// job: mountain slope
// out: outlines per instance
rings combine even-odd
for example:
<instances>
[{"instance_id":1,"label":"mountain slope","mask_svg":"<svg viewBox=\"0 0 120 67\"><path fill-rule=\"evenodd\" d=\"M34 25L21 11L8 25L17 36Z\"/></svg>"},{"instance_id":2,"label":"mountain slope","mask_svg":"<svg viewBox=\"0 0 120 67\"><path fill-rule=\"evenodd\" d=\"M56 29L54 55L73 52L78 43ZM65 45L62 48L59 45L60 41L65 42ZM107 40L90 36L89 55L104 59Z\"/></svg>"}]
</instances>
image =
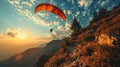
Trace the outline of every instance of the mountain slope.
<instances>
[{"instance_id":1,"label":"mountain slope","mask_svg":"<svg viewBox=\"0 0 120 67\"><path fill-rule=\"evenodd\" d=\"M55 56L50 57L48 61L44 64L44 67L120 67L120 35L120 6L115 9L109 12L107 16L97 21L91 22L91 24L87 27L85 29L81 29L81 31L77 31L80 33L77 35L71 36L70 38L66 38L61 44L61 46L59 50L53 55Z\"/></svg>"},{"instance_id":2,"label":"mountain slope","mask_svg":"<svg viewBox=\"0 0 120 67\"><path fill-rule=\"evenodd\" d=\"M41 54L40 52L41 52L43 48L33 48L29 49L25 51L24 52L14 56L9 59L4 61L0 63L0 67L33 67L36 62L38 58Z\"/></svg>"},{"instance_id":3,"label":"mountain slope","mask_svg":"<svg viewBox=\"0 0 120 67\"><path fill-rule=\"evenodd\" d=\"M55 54L58 50L59 49L61 40L54 40L51 42L47 44L50 44L46 46L43 50L43 55L39 57L39 60L37 62L37 67L43 67L44 64L49 58L50 57L54 55L54 52Z\"/></svg>"},{"instance_id":4,"label":"mountain slope","mask_svg":"<svg viewBox=\"0 0 120 67\"><path fill-rule=\"evenodd\" d=\"M37 48L31 48L23 52L8 59L4 61L0 62L0 67L35 67L36 65L36 63L41 56L45 54L47 55L48 54L53 54L54 52L54 51L58 50L59 46L60 40L54 40L50 42L44 47L39 48L35 47Z\"/></svg>"}]
</instances>

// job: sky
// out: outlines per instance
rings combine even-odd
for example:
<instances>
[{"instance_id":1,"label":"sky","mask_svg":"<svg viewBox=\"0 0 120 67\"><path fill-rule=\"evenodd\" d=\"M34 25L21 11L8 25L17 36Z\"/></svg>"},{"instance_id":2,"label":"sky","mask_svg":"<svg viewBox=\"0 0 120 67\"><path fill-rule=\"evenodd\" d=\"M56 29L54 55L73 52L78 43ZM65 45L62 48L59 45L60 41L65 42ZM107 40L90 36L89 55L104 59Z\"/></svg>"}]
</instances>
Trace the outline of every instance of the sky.
<instances>
[{"instance_id":1,"label":"sky","mask_svg":"<svg viewBox=\"0 0 120 67\"><path fill-rule=\"evenodd\" d=\"M72 20L76 17L82 27L86 27L92 19L93 17L93 13L95 12L99 12L100 7L101 8L104 8L108 10L111 10L120 3L120 0L0 0L0 60L2 60L14 55L23 51L29 48L35 47L39 46L39 45L50 41L51 40L61 39L69 36L71 32L70 27L72 23ZM65 14L66 15L66 19L65 21L61 20L61 18L54 14L50 12L45 11L41 11L37 13L34 12L35 7L42 3L49 3L54 5L61 9ZM53 31L54 32L50 33L49 29L53 29Z\"/></svg>"}]
</instances>

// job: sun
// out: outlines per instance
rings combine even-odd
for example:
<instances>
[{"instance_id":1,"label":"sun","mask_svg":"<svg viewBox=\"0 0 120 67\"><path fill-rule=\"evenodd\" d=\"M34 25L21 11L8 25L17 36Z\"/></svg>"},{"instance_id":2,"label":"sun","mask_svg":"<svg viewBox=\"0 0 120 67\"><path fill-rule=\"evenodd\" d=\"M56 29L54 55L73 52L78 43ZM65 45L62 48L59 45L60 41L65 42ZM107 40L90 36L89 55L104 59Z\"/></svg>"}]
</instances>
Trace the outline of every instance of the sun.
<instances>
[{"instance_id":1,"label":"sun","mask_svg":"<svg viewBox=\"0 0 120 67\"><path fill-rule=\"evenodd\" d=\"M18 35L18 39L22 40L26 39L26 34L21 33L19 34Z\"/></svg>"}]
</instances>

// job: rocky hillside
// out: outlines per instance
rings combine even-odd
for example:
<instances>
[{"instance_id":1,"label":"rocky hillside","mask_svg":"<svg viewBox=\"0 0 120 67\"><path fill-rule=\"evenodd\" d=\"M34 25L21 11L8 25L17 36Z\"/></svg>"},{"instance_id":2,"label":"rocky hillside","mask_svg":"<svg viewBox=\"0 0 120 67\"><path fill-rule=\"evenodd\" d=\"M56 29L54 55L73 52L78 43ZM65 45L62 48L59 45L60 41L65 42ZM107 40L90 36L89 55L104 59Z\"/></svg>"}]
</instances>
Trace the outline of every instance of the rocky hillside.
<instances>
[{"instance_id":1,"label":"rocky hillside","mask_svg":"<svg viewBox=\"0 0 120 67\"><path fill-rule=\"evenodd\" d=\"M95 18L91 21L90 25L83 29L81 28L79 31L75 32L77 30L71 29L75 31L72 33L70 38L65 38L61 43L61 45L58 51L52 56L49 59L44 65L44 67L120 67L120 7L117 7L112 10L113 11L108 11L104 13L105 10L100 14L98 18L95 19ZM104 14L106 15L103 15Z\"/></svg>"}]
</instances>

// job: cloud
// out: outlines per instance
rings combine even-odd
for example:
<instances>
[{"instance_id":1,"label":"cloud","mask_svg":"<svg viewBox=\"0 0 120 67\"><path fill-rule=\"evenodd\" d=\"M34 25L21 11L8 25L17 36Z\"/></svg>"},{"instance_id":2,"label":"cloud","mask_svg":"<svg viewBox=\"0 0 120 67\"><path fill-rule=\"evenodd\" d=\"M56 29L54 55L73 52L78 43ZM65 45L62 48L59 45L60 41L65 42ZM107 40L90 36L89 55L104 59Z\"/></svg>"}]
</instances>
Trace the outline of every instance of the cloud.
<instances>
[{"instance_id":1,"label":"cloud","mask_svg":"<svg viewBox=\"0 0 120 67\"><path fill-rule=\"evenodd\" d=\"M66 15L66 10L64 10L63 11Z\"/></svg>"},{"instance_id":2,"label":"cloud","mask_svg":"<svg viewBox=\"0 0 120 67\"><path fill-rule=\"evenodd\" d=\"M38 13L39 16L44 17L49 16L49 14L47 13Z\"/></svg>"},{"instance_id":3,"label":"cloud","mask_svg":"<svg viewBox=\"0 0 120 67\"><path fill-rule=\"evenodd\" d=\"M8 32L7 35L13 37L14 37L16 36L17 35L12 32Z\"/></svg>"},{"instance_id":4,"label":"cloud","mask_svg":"<svg viewBox=\"0 0 120 67\"><path fill-rule=\"evenodd\" d=\"M57 28L57 30L55 30L50 34L47 35L48 37L55 40L58 39L62 39L66 37L70 37L69 36L71 33L70 26L72 25L70 23L66 22L65 26L59 25Z\"/></svg>"},{"instance_id":5,"label":"cloud","mask_svg":"<svg viewBox=\"0 0 120 67\"><path fill-rule=\"evenodd\" d=\"M93 19L93 15L92 14L89 18L89 22L90 21Z\"/></svg>"},{"instance_id":6,"label":"cloud","mask_svg":"<svg viewBox=\"0 0 120 67\"><path fill-rule=\"evenodd\" d=\"M20 6L21 5L25 5L25 8L27 6L31 8L35 3L35 0L24 1L18 0L8 0L9 3L16 7Z\"/></svg>"},{"instance_id":7,"label":"cloud","mask_svg":"<svg viewBox=\"0 0 120 67\"><path fill-rule=\"evenodd\" d=\"M20 13L25 16L29 18L31 20L35 22L35 24L37 24L48 27L50 26L50 23L49 22L45 22L45 21L39 18L39 16L35 15L34 15L27 9L23 10L19 10L19 14ZM40 14L39 13L39 15L40 15ZM44 14L44 16L45 16L45 15Z\"/></svg>"},{"instance_id":8,"label":"cloud","mask_svg":"<svg viewBox=\"0 0 120 67\"><path fill-rule=\"evenodd\" d=\"M42 41L42 43L46 43L52 40L52 38L40 36L41 35L35 37L35 39L41 43Z\"/></svg>"},{"instance_id":9,"label":"cloud","mask_svg":"<svg viewBox=\"0 0 120 67\"><path fill-rule=\"evenodd\" d=\"M106 9L109 11L111 10L117 5L113 4L111 6Z\"/></svg>"},{"instance_id":10,"label":"cloud","mask_svg":"<svg viewBox=\"0 0 120 67\"><path fill-rule=\"evenodd\" d=\"M71 10L67 10L67 14L69 15L73 13L72 12Z\"/></svg>"},{"instance_id":11,"label":"cloud","mask_svg":"<svg viewBox=\"0 0 120 67\"><path fill-rule=\"evenodd\" d=\"M83 0L81 0L77 3L79 3L81 7L85 5L85 1Z\"/></svg>"},{"instance_id":12,"label":"cloud","mask_svg":"<svg viewBox=\"0 0 120 67\"><path fill-rule=\"evenodd\" d=\"M66 21L65 27L66 31L69 31L70 30L71 24L67 22Z\"/></svg>"},{"instance_id":13,"label":"cloud","mask_svg":"<svg viewBox=\"0 0 120 67\"><path fill-rule=\"evenodd\" d=\"M53 0L50 0L50 3L53 3Z\"/></svg>"},{"instance_id":14,"label":"cloud","mask_svg":"<svg viewBox=\"0 0 120 67\"><path fill-rule=\"evenodd\" d=\"M6 41L6 40L14 41L14 39L17 40L20 35L25 34L28 37L26 38L26 43L29 43L29 42L27 42L27 41L30 41L30 43L34 43L39 45L40 44L46 43L52 40L53 39L45 36L40 36L39 34L37 37L36 35L33 35L27 32L26 34L23 30L20 29L12 29L12 28L9 28L4 31L3 33L0 33L0 41ZM13 38L15 38L13 39ZM12 39L11 39L12 38ZM17 38L17 39L16 38ZM6 43L6 42L5 43Z\"/></svg>"},{"instance_id":15,"label":"cloud","mask_svg":"<svg viewBox=\"0 0 120 67\"><path fill-rule=\"evenodd\" d=\"M94 10L97 12L99 12L99 9Z\"/></svg>"},{"instance_id":16,"label":"cloud","mask_svg":"<svg viewBox=\"0 0 120 67\"><path fill-rule=\"evenodd\" d=\"M29 2L23 2L21 3L27 6L32 7L32 4Z\"/></svg>"},{"instance_id":17,"label":"cloud","mask_svg":"<svg viewBox=\"0 0 120 67\"><path fill-rule=\"evenodd\" d=\"M9 4L15 4L16 5L20 4L20 1L18 0L7 0L11 3Z\"/></svg>"},{"instance_id":18,"label":"cloud","mask_svg":"<svg viewBox=\"0 0 120 67\"><path fill-rule=\"evenodd\" d=\"M66 0L69 2L70 2L70 0Z\"/></svg>"},{"instance_id":19,"label":"cloud","mask_svg":"<svg viewBox=\"0 0 120 67\"><path fill-rule=\"evenodd\" d=\"M50 28L52 24L52 26L55 26L54 23L51 23L44 20L45 18L44 17L49 16L49 14L48 13L36 13L35 15L31 10L34 4L34 5L36 0L29 0L29 1L24 1L24 0L21 0L21 1L20 0L8 0L8 2L15 7L16 11L18 11L18 12L20 15L27 17L29 20L33 21L35 24L41 25L41 26L49 27ZM16 4L16 2L20 4ZM48 19L47 17L46 19ZM50 1L53 1L53 0ZM28 6L28 7L25 6ZM28 8L28 7L30 7ZM44 19L43 19L44 18Z\"/></svg>"},{"instance_id":20,"label":"cloud","mask_svg":"<svg viewBox=\"0 0 120 67\"><path fill-rule=\"evenodd\" d=\"M34 3L36 1L34 0L30 0L31 3Z\"/></svg>"},{"instance_id":21,"label":"cloud","mask_svg":"<svg viewBox=\"0 0 120 67\"><path fill-rule=\"evenodd\" d=\"M16 11L18 11L19 14L26 17L30 20L34 22L36 24L50 28L57 27L52 33L48 34L46 34L46 38L48 36L49 39L59 39L69 36L71 32L69 28L70 24L69 23L65 23L65 26L63 26L59 24L61 22L52 21L47 21L43 20L46 19L44 17L51 15L47 13L38 13L34 14L31 10L32 9L34 4L35 4L36 0L28 0L30 1L18 0L8 0L9 3L14 6ZM72 14L72 11L70 10L66 11L65 9L64 12L65 13L69 14L68 15ZM12 38L13 37L15 36L15 33L11 32L9 32L8 34L10 37L10 34ZM16 5L16 1L19 3L17 4ZM54 0L50 0L51 2ZM79 13L78 11L77 15ZM49 18L47 19L49 20Z\"/></svg>"},{"instance_id":22,"label":"cloud","mask_svg":"<svg viewBox=\"0 0 120 67\"><path fill-rule=\"evenodd\" d=\"M20 33L20 29L14 29L8 28L6 31L5 35L9 36L14 38L15 37Z\"/></svg>"},{"instance_id":23,"label":"cloud","mask_svg":"<svg viewBox=\"0 0 120 67\"><path fill-rule=\"evenodd\" d=\"M82 16L85 16L87 13L87 11L82 11Z\"/></svg>"},{"instance_id":24,"label":"cloud","mask_svg":"<svg viewBox=\"0 0 120 67\"><path fill-rule=\"evenodd\" d=\"M66 3L61 3L61 6L64 6L65 4Z\"/></svg>"},{"instance_id":25,"label":"cloud","mask_svg":"<svg viewBox=\"0 0 120 67\"><path fill-rule=\"evenodd\" d=\"M109 1L110 0L105 0L101 2L100 6L102 7L106 6L104 5L107 4Z\"/></svg>"},{"instance_id":26,"label":"cloud","mask_svg":"<svg viewBox=\"0 0 120 67\"><path fill-rule=\"evenodd\" d=\"M79 3L80 7L84 7L85 9L85 10L89 8L93 1L91 0L78 0L78 5Z\"/></svg>"},{"instance_id":27,"label":"cloud","mask_svg":"<svg viewBox=\"0 0 120 67\"><path fill-rule=\"evenodd\" d=\"M76 1L72 0L72 4L75 4L75 2Z\"/></svg>"},{"instance_id":28,"label":"cloud","mask_svg":"<svg viewBox=\"0 0 120 67\"><path fill-rule=\"evenodd\" d=\"M99 4L103 1L101 0L99 0L98 3Z\"/></svg>"},{"instance_id":29,"label":"cloud","mask_svg":"<svg viewBox=\"0 0 120 67\"><path fill-rule=\"evenodd\" d=\"M75 15L76 16L78 16L80 13L80 11L77 11Z\"/></svg>"},{"instance_id":30,"label":"cloud","mask_svg":"<svg viewBox=\"0 0 120 67\"><path fill-rule=\"evenodd\" d=\"M74 5L75 4L75 0L66 0L69 2L73 4Z\"/></svg>"},{"instance_id":31,"label":"cloud","mask_svg":"<svg viewBox=\"0 0 120 67\"><path fill-rule=\"evenodd\" d=\"M59 25L60 22L56 21L55 20L54 25Z\"/></svg>"},{"instance_id":32,"label":"cloud","mask_svg":"<svg viewBox=\"0 0 120 67\"><path fill-rule=\"evenodd\" d=\"M5 38L10 38L8 37L13 38L14 38L20 34L21 33L21 29L13 29L9 28L4 31L6 32L0 33L0 39Z\"/></svg>"}]
</instances>

